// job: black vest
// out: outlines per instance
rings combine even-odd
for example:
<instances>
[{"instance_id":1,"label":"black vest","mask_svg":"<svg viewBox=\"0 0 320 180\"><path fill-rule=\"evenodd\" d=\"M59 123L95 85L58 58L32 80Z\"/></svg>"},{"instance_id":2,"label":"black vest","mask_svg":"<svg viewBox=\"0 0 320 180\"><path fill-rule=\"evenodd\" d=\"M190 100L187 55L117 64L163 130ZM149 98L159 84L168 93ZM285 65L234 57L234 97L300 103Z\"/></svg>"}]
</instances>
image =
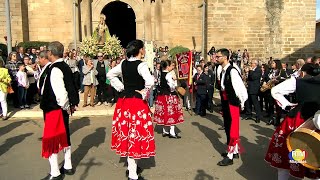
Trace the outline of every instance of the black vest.
<instances>
[{"instance_id":1,"label":"black vest","mask_svg":"<svg viewBox=\"0 0 320 180\"><path fill-rule=\"evenodd\" d=\"M65 62L57 62L48 67L47 75L45 81L42 100L40 104L40 108L44 111L46 112L62 108L58 105L58 104L53 90L51 85L50 78L52 70L54 67L58 68L62 71L63 75L63 79L65 86L66 90L68 93L68 97L70 106L75 106L79 104L79 95L75 87L71 69L70 68Z\"/></svg>"},{"instance_id":2,"label":"black vest","mask_svg":"<svg viewBox=\"0 0 320 180\"><path fill-rule=\"evenodd\" d=\"M166 79L166 75L169 73L167 72L161 72L160 79L159 93L157 94L162 95L175 95L178 94L174 91L175 92L171 92L170 87L168 84L168 81Z\"/></svg>"},{"instance_id":3,"label":"black vest","mask_svg":"<svg viewBox=\"0 0 320 180\"><path fill-rule=\"evenodd\" d=\"M230 72L231 72L232 69L235 69L236 70L236 68L234 68L231 64L227 69L225 73L224 83L226 94L227 92L228 101L231 105L238 106L240 106L240 101L238 97L236 96L235 91L232 85L231 76Z\"/></svg>"},{"instance_id":4,"label":"black vest","mask_svg":"<svg viewBox=\"0 0 320 180\"><path fill-rule=\"evenodd\" d=\"M309 77L301 78L297 79L296 84L296 99L298 103L298 106L291 111L290 111L288 115L292 117L296 116L296 114L299 110L301 112L301 116L306 120L314 115L320 108L320 76L319 76L311 78Z\"/></svg>"},{"instance_id":5,"label":"black vest","mask_svg":"<svg viewBox=\"0 0 320 180\"><path fill-rule=\"evenodd\" d=\"M145 82L143 78L138 72L138 65L143 61L139 60L133 61L124 60L121 65L123 78L124 87L124 91L120 94L120 98L121 97L131 98L134 97L142 99L142 97L140 93L134 91L137 90L141 90L145 88Z\"/></svg>"}]
</instances>

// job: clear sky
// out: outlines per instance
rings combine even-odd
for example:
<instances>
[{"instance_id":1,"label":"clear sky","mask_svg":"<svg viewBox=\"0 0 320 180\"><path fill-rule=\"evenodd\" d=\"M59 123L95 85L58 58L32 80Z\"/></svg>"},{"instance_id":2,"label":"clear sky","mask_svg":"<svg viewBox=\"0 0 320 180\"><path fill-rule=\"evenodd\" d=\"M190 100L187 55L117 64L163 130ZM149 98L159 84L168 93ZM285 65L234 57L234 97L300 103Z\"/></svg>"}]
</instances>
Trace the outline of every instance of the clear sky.
<instances>
[{"instance_id":1,"label":"clear sky","mask_svg":"<svg viewBox=\"0 0 320 180\"><path fill-rule=\"evenodd\" d=\"M317 0L317 3L316 8L317 6L316 11L316 19L319 19L320 17L320 0Z\"/></svg>"}]
</instances>

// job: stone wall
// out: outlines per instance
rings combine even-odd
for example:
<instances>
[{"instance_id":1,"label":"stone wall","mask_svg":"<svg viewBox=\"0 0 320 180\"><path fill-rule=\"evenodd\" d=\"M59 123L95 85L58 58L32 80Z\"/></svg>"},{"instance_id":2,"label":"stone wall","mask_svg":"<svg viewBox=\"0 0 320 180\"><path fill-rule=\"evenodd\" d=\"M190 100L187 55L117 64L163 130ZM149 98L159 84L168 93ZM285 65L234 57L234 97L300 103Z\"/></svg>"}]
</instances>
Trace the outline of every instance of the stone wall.
<instances>
[{"instance_id":1,"label":"stone wall","mask_svg":"<svg viewBox=\"0 0 320 180\"><path fill-rule=\"evenodd\" d=\"M283 58L286 60L309 56L314 52L316 4L316 0L229 0L208 0L207 17L208 50L212 45L217 48L226 47L233 50L242 49L247 49L252 57L263 59L263 60L271 56L275 58ZM201 50L202 38L202 9L199 7L203 0L194 0L190 1L182 0L158 0L150 5L141 0L121 0L131 6L135 12L137 25L137 38L154 41L160 46L168 45L172 47L176 45L182 45L192 49ZM73 41L73 26L72 1L52 0L11 0L12 29L13 43L25 40L38 40L47 41L58 40L69 46ZM88 2L82 1L79 7L81 7L80 13L81 17L78 23L79 31L78 37L88 35L88 21L91 21L92 27L96 26L99 15L104 6L114 0L93 0L92 5L92 15L91 20L88 14ZM0 24L5 24L4 7L0 6ZM0 42L4 42L3 36L5 36L5 26L0 26ZM4 4L4 0L0 0L0 4Z\"/></svg>"}]
</instances>

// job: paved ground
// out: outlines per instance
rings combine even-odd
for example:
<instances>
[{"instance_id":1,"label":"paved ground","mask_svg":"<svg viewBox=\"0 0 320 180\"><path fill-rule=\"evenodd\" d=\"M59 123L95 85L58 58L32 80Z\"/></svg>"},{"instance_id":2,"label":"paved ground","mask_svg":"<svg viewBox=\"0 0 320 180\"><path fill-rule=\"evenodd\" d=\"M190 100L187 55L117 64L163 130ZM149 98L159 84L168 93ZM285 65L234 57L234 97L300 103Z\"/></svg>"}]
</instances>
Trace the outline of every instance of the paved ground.
<instances>
[{"instance_id":1,"label":"paved ground","mask_svg":"<svg viewBox=\"0 0 320 180\"><path fill-rule=\"evenodd\" d=\"M209 114L205 118L191 116L185 112L185 123L178 126L181 131L182 139L176 140L162 137L160 133L162 128L154 127L157 132L155 136L157 148L157 156L153 159L139 161L140 166L144 169L143 174L144 178L150 180L158 180L162 179L171 180L211 180L216 179L223 180L240 179L259 180L267 180L276 179L276 171L265 163L263 159L269 142L269 138L273 132L273 127L267 127L262 121L259 125L252 121L246 120L241 120L241 138L245 151L240 160L235 160L234 165L226 167L220 167L215 164L221 159L219 152L225 151L225 145L226 139L223 131L217 129L223 124L221 118L217 113ZM111 117L104 116L102 117L73 117L70 125L72 132L72 155L74 168L76 166L76 174L72 176L67 176L65 180L120 180L125 179L125 165L124 160L119 158L114 152L110 151ZM41 141L37 138L41 138L43 123L41 119L16 119L12 118L8 120L0 122L0 179L5 180L11 180L20 179L31 180L43 178L49 171L48 161L40 157ZM60 158L62 163L62 153Z\"/></svg>"}]
</instances>

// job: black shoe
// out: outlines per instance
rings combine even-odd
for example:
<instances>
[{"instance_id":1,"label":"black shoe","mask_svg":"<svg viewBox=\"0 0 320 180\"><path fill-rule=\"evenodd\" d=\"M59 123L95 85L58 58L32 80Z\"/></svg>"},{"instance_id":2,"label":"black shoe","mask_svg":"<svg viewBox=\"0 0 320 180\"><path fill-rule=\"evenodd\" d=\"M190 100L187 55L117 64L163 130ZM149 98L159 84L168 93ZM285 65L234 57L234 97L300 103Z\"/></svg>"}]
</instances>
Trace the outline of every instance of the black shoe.
<instances>
[{"instance_id":1,"label":"black shoe","mask_svg":"<svg viewBox=\"0 0 320 180\"><path fill-rule=\"evenodd\" d=\"M238 154L233 154L233 159L239 159L239 154L237 153ZM228 153L224 152L226 153L221 153L222 158L223 157L227 157Z\"/></svg>"},{"instance_id":2,"label":"black shoe","mask_svg":"<svg viewBox=\"0 0 320 180\"><path fill-rule=\"evenodd\" d=\"M222 166L228 166L233 164L233 160L226 157L221 161L219 163L218 161L217 165Z\"/></svg>"},{"instance_id":3,"label":"black shoe","mask_svg":"<svg viewBox=\"0 0 320 180\"><path fill-rule=\"evenodd\" d=\"M173 135L169 134L169 138L180 139L182 137L177 134Z\"/></svg>"},{"instance_id":4,"label":"black shoe","mask_svg":"<svg viewBox=\"0 0 320 180\"><path fill-rule=\"evenodd\" d=\"M136 172L138 176L141 175L141 174L143 170L138 166L137 167L137 171ZM126 170L126 176L127 178L129 174L129 170ZM129 177L128 179L130 179Z\"/></svg>"},{"instance_id":5,"label":"black shoe","mask_svg":"<svg viewBox=\"0 0 320 180\"><path fill-rule=\"evenodd\" d=\"M169 133L162 133L162 137L165 137L169 136Z\"/></svg>"},{"instance_id":6,"label":"black shoe","mask_svg":"<svg viewBox=\"0 0 320 180\"><path fill-rule=\"evenodd\" d=\"M245 117L245 120L253 120L253 117L252 116L249 116Z\"/></svg>"},{"instance_id":7,"label":"black shoe","mask_svg":"<svg viewBox=\"0 0 320 180\"><path fill-rule=\"evenodd\" d=\"M256 118L255 122L258 123L260 123L260 118Z\"/></svg>"},{"instance_id":8,"label":"black shoe","mask_svg":"<svg viewBox=\"0 0 320 180\"><path fill-rule=\"evenodd\" d=\"M274 119L273 118L267 122L267 124L268 126L274 124Z\"/></svg>"},{"instance_id":9,"label":"black shoe","mask_svg":"<svg viewBox=\"0 0 320 180\"><path fill-rule=\"evenodd\" d=\"M51 176L53 175L47 174L49 175L44 178L40 180L63 180L63 176L61 173L59 176L55 177Z\"/></svg>"},{"instance_id":10,"label":"black shoe","mask_svg":"<svg viewBox=\"0 0 320 180\"><path fill-rule=\"evenodd\" d=\"M72 175L76 172L75 171L74 169L65 169L63 166L62 168L61 166L60 171L61 174Z\"/></svg>"}]
</instances>

